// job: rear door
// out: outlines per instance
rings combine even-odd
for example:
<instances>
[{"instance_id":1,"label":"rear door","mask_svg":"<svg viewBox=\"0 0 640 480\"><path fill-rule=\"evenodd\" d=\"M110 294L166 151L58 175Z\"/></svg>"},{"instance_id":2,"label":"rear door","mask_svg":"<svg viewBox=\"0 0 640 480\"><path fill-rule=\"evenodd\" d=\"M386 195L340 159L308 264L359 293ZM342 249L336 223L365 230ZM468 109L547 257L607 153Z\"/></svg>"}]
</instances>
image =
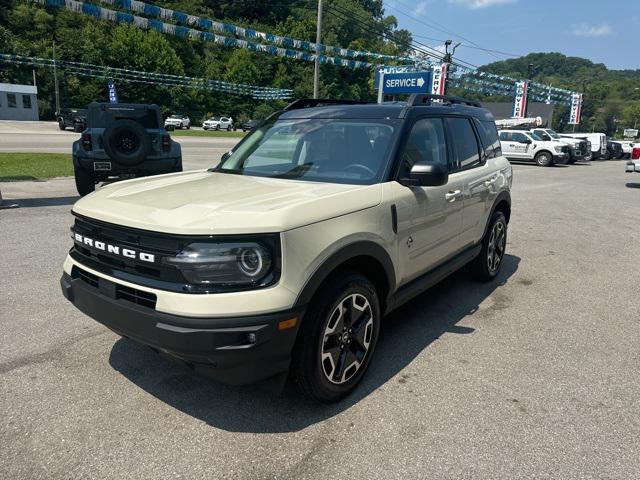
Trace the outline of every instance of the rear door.
<instances>
[{"instance_id":1,"label":"rear door","mask_svg":"<svg viewBox=\"0 0 640 480\"><path fill-rule=\"evenodd\" d=\"M508 158L514 157L515 149L515 145L512 139L512 132L507 131L503 131L499 133L499 137L503 154Z\"/></svg>"}]
</instances>

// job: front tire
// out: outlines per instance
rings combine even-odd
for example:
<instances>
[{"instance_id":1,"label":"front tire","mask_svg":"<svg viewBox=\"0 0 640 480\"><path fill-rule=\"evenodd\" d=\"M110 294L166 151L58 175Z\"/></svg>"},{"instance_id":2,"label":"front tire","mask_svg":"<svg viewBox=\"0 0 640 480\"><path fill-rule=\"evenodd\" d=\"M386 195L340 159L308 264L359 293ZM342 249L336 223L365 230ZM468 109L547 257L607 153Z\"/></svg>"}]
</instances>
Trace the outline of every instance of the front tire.
<instances>
[{"instance_id":1,"label":"front tire","mask_svg":"<svg viewBox=\"0 0 640 480\"><path fill-rule=\"evenodd\" d=\"M470 263L470 269L473 275L480 281L491 281L495 279L499 273L503 263L503 260L506 249L507 235L507 223L505 215L500 211L496 211L492 216L488 229L482 241L482 248L480 254Z\"/></svg>"},{"instance_id":2,"label":"front tire","mask_svg":"<svg viewBox=\"0 0 640 480\"><path fill-rule=\"evenodd\" d=\"M78 192L80 196L84 196L95 191L95 182L93 178L88 171L80 167L74 166L74 172L76 187Z\"/></svg>"},{"instance_id":3,"label":"front tire","mask_svg":"<svg viewBox=\"0 0 640 480\"><path fill-rule=\"evenodd\" d=\"M553 163L553 159L552 155L548 152L543 151L536 154L534 159L536 163L538 166L547 167L551 166Z\"/></svg>"},{"instance_id":4,"label":"front tire","mask_svg":"<svg viewBox=\"0 0 640 480\"><path fill-rule=\"evenodd\" d=\"M365 374L375 349L381 325L381 314L378 296L374 286L366 277L354 272L345 272L339 277L325 283L311 303L303 319L293 353L291 372L293 382L303 394L318 401L327 403L338 401L352 392Z\"/></svg>"}]
</instances>

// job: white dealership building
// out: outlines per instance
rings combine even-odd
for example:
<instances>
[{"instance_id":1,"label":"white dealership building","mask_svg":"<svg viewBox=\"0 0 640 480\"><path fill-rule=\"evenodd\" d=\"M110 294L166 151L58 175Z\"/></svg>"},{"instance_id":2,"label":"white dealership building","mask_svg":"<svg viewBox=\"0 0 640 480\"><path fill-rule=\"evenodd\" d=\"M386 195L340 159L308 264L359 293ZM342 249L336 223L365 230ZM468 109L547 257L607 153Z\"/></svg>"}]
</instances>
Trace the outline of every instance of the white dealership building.
<instances>
[{"instance_id":1,"label":"white dealership building","mask_svg":"<svg viewBox=\"0 0 640 480\"><path fill-rule=\"evenodd\" d=\"M16 84L0 83L0 120L24 120L35 121L39 120L37 97L37 87L30 85L20 85Z\"/></svg>"}]
</instances>

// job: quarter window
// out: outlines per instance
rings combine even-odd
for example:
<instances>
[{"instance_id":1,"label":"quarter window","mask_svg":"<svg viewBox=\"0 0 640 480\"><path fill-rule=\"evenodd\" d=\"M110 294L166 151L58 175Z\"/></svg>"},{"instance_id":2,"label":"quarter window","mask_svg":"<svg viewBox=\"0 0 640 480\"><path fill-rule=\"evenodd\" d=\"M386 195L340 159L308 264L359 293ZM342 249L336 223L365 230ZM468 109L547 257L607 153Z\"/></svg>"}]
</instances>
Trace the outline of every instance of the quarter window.
<instances>
[{"instance_id":1,"label":"quarter window","mask_svg":"<svg viewBox=\"0 0 640 480\"><path fill-rule=\"evenodd\" d=\"M413 126L401 157L400 178L407 176L414 164L419 163L448 165L446 144L443 120L440 118L425 118L417 120Z\"/></svg>"},{"instance_id":2,"label":"quarter window","mask_svg":"<svg viewBox=\"0 0 640 480\"><path fill-rule=\"evenodd\" d=\"M31 109L32 107L31 96L29 95L22 95L23 108L26 109Z\"/></svg>"},{"instance_id":3,"label":"quarter window","mask_svg":"<svg viewBox=\"0 0 640 480\"><path fill-rule=\"evenodd\" d=\"M11 108L17 108L16 97L16 95L12 93L8 93L7 95L7 99L8 107Z\"/></svg>"},{"instance_id":4,"label":"quarter window","mask_svg":"<svg viewBox=\"0 0 640 480\"><path fill-rule=\"evenodd\" d=\"M469 119L465 118L449 118L447 121L453 143L453 148L459 170L465 170L479 166L481 163L478 147L477 139Z\"/></svg>"},{"instance_id":5,"label":"quarter window","mask_svg":"<svg viewBox=\"0 0 640 480\"><path fill-rule=\"evenodd\" d=\"M484 148L485 156L488 159L497 157L502 154L501 149L500 140L499 140L496 126L494 122L474 119Z\"/></svg>"}]
</instances>

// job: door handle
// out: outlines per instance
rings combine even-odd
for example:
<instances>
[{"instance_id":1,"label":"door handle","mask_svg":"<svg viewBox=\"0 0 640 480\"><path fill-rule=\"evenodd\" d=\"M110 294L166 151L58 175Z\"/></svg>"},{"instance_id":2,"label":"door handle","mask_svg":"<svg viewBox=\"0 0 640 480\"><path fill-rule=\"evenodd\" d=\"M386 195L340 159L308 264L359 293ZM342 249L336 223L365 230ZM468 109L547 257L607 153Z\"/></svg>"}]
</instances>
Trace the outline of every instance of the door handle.
<instances>
[{"instance_id":1,"label":"door handle","mask_svg":"<svg viewBox=\"0 0 640 480\"><path fill-rule=\"evenodd\" d=\"M484 183L485 187L492 187L497 180L497 177L494 177L490 179L485 181Z\"/></svg>"},{"instance_id":2,"label":"door handle","mask_svg":"<svg viewBox=\"0 0 640 480\"><path fill-rule=\"evenodd\" d=\"M445 199L449 202L454 202L461 194L462 193L461 190L456 190L454 191L450 191L445 194Z\"/></svg>"}]
</instances>

